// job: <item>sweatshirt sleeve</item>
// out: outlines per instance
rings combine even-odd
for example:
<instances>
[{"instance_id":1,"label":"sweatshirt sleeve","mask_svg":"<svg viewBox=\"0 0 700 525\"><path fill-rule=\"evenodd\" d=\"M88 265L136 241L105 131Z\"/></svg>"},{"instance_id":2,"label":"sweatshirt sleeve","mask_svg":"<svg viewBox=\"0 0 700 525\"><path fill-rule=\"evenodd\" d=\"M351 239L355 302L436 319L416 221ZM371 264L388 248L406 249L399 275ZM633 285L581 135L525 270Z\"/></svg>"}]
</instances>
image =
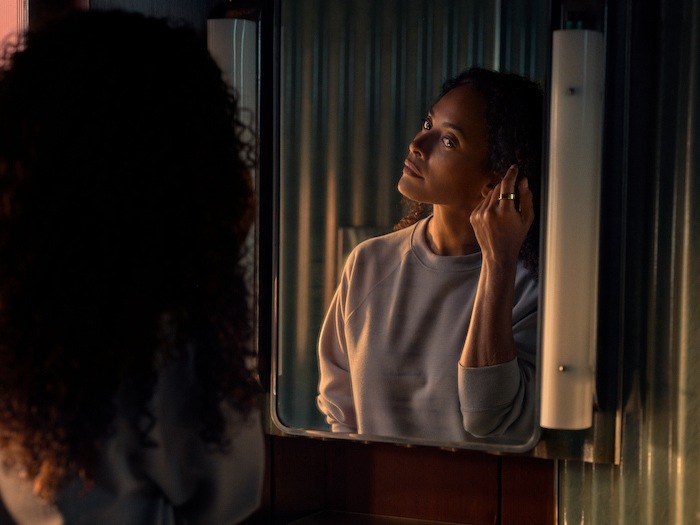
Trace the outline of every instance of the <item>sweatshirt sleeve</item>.
<instances>
[{"instance_id":1,"label":"sweatshirt sleeve","mask_svg":"<svg viewBox=\"0 0 700 525\"><path fill-rule=\"evenodd\" d=\"M319 384L319 393L317 397L317 407L326 416L326 420L333 432L341 432L352 433L357 432L357 426L352 391L346 341L344 335L343 301L341 297L343 287L342 283L336 292L323 324L319 337L318 350L319 371L320 375Z\"/></svg>"},{"instance_id":2,"label":"sweatshirt sleeve","mask_svg":"<svg viewBox=\"0 0 700 525\"><path fill-rule=\"evenodd\" d=\"M458 364L458 380L459 396L464 428L468 432L478 437L488 437L503 436L515 439L527 439L532 433L535 416L536 390L535 355L536 347L537 314L536 310L514 325L513 329L518 355L514 360L497 365L484 367L466 368Z\"/></svg>"}]
</instances>

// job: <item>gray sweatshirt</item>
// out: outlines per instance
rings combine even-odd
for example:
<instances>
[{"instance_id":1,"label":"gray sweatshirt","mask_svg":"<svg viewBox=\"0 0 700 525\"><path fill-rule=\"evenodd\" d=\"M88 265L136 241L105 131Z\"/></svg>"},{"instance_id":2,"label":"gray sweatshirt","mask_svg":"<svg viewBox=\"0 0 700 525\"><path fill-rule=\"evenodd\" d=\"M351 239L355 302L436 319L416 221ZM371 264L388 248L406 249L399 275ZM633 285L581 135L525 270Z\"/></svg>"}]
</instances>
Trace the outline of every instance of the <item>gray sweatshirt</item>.
<instances>
[{"instance_id":1,"label":"gray sweatshirt","mask_svg":"<svg viewBox=\"0 0 700 525\"><path fill-rule=\"evenodd\" d=\"M334 432L342 432L459 442L477 437L503 436L509 440L527 440L533 433L535 420L536 384L537 285L519 261L517 271L512 319L518 358L499 365L476 368L463 368L458 363L466 340L481 268L481 253L457 257L436 255L428 247L425 234L428 218L411 227L363 242L350 255L321 330L318 347L320 375L317 405Z\"/></svg>"}]
</instances>

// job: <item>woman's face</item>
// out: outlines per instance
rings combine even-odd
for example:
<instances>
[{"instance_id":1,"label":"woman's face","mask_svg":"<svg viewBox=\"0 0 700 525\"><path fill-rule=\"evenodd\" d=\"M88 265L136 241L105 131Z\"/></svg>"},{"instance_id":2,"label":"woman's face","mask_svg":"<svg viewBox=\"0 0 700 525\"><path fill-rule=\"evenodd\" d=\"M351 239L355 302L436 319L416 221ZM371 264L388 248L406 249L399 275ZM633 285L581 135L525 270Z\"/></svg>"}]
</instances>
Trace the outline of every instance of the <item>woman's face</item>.
<instances>
[{"instance_id":1,"label":"woman's face","mask_svg":"<svg viewBox=\"0 0 700 525\"><path fill-rule=\"evenodd\" d=\"M409 152L398 187L399 191L409 199L420 202L455 207L471 212L500 178L489 167L490 152L486 137L486 104L482 95L469 85L463 85L451 90L436 103L425 120L421 129L409 146Z\"/></svg>"}]
</instances>

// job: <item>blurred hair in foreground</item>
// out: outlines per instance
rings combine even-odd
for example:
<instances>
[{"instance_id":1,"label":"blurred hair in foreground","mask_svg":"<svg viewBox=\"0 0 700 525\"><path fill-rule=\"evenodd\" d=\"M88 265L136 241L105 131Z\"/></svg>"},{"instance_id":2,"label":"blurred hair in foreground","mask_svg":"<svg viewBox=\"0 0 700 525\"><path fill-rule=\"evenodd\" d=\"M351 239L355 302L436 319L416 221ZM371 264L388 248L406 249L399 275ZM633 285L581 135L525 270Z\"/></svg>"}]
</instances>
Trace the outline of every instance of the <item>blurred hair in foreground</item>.
<instances>
[{"instance_id":1,"label":"blurred hair in foreground","mask_svg":"<svg viewBox=\"0 0 700 525\"><path fill-rule=\"evenodd\" d=\"M201 438L219 451L231 444L221 409L222 400L246 415L255 403L250 367L252 330L241 258L244 240L255 213L249 170L252 163L236 113L236 102L204 45L189 29L169 27L165 22L118 12L76 12L25 37L19 49L6 59L0 78L0 447L8 463L22 466L39 496L49 500L69 481L79 475L89 485L98 460L99 445L111 435L115 413L126 413L146 446L154 446L148 435L156 420L148 406L162 365L184 357L186 344L194 347L194 369L200 385Z\"/></svg>"}]
</instances>

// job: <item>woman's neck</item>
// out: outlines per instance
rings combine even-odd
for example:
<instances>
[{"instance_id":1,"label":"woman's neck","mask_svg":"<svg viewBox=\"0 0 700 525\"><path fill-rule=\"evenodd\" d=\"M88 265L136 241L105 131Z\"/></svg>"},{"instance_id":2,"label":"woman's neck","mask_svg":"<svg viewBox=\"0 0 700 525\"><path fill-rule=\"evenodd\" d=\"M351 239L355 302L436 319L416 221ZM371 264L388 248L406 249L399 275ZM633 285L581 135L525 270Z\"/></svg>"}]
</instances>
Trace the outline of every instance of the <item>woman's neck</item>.
<instances>
[{"instance_id":1,"label":"woman's neck","mask_svg":"<svg viewBox=\"0 0 700 525\"><path fill-rule=\"evenodd\" d=\"M430 219L426 231L426 240L430 248L435 254L447 256L456 256L477 253L480 249L469 219L470 213L463 210L454 211L435 204L433 208L433 215Z\"/></svg>"}]
</instances>

